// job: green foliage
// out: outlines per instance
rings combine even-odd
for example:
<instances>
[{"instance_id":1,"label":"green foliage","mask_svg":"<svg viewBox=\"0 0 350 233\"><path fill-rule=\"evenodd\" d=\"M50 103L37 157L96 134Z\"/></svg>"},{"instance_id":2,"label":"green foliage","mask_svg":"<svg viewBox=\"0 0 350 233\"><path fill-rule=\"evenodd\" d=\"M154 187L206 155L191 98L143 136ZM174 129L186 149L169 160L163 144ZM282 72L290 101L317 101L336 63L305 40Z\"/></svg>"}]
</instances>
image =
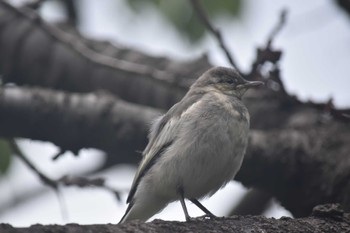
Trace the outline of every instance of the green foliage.
<instances>
[{"instance_id":1,"label":"green foliage","mask_svg":"<svg viewBox=\"0 0 350 233\"><path fill-rule=\"evenodd\" d=\"M6 173L11 163L12 154L13 154L11 147L8 141L4 139L0 139L0 175Z\"/></svg>"},{"instance_id":2,"label":"green foliage","mask_svg":"<svg viewBox=\"0 0 350 233\"><path fill-rule=\"evenodd\" d=\"M151 4L157 9L168 19L170 23L174 25L177 30L185 36L192 42L195 42L202 38L205 32L205 29L203 25L198 19L190 4L189 0L128 0L130 7L136 12L141 11L145 4ZM239 0L199 0L208 15L211 19L216 17L220 15L226 15L235 17L239 17L242 7L243 1Z\"/></svg>"}]
</instances>

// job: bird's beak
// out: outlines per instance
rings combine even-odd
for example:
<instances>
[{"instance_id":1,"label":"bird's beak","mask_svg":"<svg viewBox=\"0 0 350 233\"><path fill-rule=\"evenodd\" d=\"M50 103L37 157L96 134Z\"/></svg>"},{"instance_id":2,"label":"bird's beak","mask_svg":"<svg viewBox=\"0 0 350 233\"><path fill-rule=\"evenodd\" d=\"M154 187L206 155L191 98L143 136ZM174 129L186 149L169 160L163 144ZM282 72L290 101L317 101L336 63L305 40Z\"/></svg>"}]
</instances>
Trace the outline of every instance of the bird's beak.
<instances>
[{"instance_id":1,"label":"bird's beak","mask_svg":"<svg viewBox=\"0 0 350 233\"><path fill-rule=\"evenodd\" d=\"M253 87L257 87L263 85L264 83L260 81L249 81L245 80L245 83L241 84L238 86L236 86L240 89L248 89Z\"/></svg>"}]
</instances>

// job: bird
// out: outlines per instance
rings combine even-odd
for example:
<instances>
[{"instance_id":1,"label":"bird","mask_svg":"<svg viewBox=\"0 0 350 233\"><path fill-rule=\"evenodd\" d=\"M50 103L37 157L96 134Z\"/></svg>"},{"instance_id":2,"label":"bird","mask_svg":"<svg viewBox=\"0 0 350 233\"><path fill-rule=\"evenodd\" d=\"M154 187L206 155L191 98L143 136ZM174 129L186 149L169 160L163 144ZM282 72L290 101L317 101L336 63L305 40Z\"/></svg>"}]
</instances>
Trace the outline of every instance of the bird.
<instances>
[{"instance_id":1,"label":"bird","mask_svg":"<svg viewBox=\"0 0 350 233\"><path fill-rule=\"evenodd\" d=\"M164 208L171 202L180 201L187 222L192 219L189 214L185 202L186 198L203 211L206 216L216 218L213 214L199 202L201 198L212 195L234 178L241 166L247 146L250 120L249 112L241 99L243 95L249 88L260 86L263 82L245 80L236 69L218 66L210 69L203 73L191 86L185 96L166 113L155 119L150 130L148 143L143 152L143 157L135 176L127 199L128 207L119 223L124 223L135 219L146 221Z\"/></svg>"}]
</instances>

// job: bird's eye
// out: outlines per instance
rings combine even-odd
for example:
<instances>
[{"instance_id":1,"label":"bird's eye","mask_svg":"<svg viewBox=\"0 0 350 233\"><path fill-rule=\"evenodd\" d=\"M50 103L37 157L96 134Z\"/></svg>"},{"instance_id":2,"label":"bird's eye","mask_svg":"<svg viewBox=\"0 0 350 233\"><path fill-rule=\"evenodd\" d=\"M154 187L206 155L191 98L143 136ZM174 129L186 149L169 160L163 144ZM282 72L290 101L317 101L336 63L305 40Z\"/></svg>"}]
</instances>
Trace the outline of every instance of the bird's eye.
<instances>
[{"instance_id":1,"label":"bird's eye","mask_svg":"<svg viewBox=\"0 0 350 233\"><path fill-rule=\"evenodd\" d=\"M235 83L234 82L234 80L230 79L231 80L227 80L226 83L231 84Z\"/></svg>"}]
</instances>

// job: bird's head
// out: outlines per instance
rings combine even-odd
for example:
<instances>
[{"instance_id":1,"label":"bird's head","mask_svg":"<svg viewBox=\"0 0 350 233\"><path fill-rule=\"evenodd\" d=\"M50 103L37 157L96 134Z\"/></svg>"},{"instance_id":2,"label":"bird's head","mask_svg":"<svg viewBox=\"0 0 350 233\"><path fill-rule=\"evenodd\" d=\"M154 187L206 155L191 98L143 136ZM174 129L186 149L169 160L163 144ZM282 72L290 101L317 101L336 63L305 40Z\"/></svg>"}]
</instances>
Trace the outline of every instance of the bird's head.
<instances>
[{"instance_id":1,"label":"bird's head","mask_svg":"<svg viewBox=\"0 0 350 233\"><path fill-rule=\"evenodd\" d=\"M214 67L205 72L192 86L192 89L196 88L210 90L216 90L228 95L234 96L240 99L243 95L249 88L259 86L263 84L263 82L257 81L248 81L243 78L235 69L223 67Z\"/></svg>"}]
</instances>

